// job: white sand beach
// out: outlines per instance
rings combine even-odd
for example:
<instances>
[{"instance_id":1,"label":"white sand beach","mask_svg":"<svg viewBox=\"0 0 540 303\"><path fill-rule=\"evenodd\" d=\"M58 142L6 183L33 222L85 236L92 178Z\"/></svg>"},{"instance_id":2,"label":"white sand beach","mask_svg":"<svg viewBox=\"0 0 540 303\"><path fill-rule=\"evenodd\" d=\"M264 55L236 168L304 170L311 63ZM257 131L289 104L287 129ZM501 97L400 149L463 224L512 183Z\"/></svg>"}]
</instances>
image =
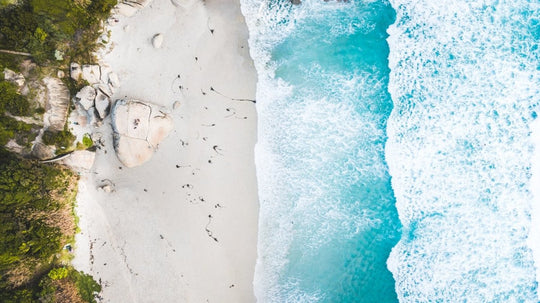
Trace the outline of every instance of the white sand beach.
<instances>
[{"instance_id":1,"label":"white sand beach","mask_svg":"<svg viewBox=\"0 0 540 303\"><path fill-rule=\"evenodd\" d=\"M92 274L103 285L102 302L255 302L252 283L256 256L258 209L257 185L253 155L257 125L254 99L257 78L247 45L248 32L237 0L177 1L190 4L175 6L171 0L155 0L131 17L117 16L117 22L109 27L112 48L103 55L103 64L118 75L120 85L112 99L136 99L167 107L174 122L174 128L149 161L137 167L127 168L120 163L114 152L110 116L96 132L101 133L105 145L98 151L93 170L81 177L77 212L80 218L81 233L77 237L76 255L73 263L77 268ZM161 33L163 40L159 48L152 46L152 37ZM100 189L103 184L111 184L111 193ZM181 106L172 109L177 100Z\"/></svg>"}]
</instances>

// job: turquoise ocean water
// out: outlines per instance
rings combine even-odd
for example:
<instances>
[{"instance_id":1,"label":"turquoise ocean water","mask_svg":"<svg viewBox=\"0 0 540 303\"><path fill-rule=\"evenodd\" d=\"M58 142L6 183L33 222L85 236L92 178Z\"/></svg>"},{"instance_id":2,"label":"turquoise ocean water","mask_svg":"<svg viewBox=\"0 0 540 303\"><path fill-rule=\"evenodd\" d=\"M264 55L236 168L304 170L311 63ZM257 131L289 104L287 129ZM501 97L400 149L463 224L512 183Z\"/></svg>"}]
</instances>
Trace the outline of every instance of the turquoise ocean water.
<instances>
[{"instance_id":1,"label":"turquoise ocean water","mask_svg":"<svg viewBox=\"0 0 540 303\"><path fill-rule=\"evenodd\" d=\"M393 1L353 0L346 2L306 0L296 7L288 1L241 0L250 33L250 50L258 72L257 107L259 118L258 143L255 150L260 202L258 257L254 281L258 302L526 302L538 302L534 263L527 241L531 224L531 160L535 149L530 137L530 125L535 118L540 95L539 56L538 52L540 3L536 1Z\"/></svg>"}]
</instances>

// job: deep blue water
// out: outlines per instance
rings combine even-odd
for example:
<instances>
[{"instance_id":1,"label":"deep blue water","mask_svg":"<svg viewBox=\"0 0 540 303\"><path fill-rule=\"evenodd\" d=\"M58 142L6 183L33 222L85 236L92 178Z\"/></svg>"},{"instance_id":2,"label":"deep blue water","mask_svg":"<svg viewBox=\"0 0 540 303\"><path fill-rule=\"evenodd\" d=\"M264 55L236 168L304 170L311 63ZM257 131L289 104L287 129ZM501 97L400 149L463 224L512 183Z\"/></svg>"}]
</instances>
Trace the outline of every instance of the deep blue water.
<instances>
[{"instance_id":1,"label":"deep blue water","mask_svg":"<svg viewBox=\"0 0 540 303\"><path fill-rule=\"evenodd\" d=\"M288 1L241 0L250 32L250 49L258 72L257 107L259 118L258 143L255 150L260 203L258 256L254 284L258 302L538 302L533 254L527 243L531 221L531 163L534 147L530 137L530 125L535 118L540 95L539 56L538 52L540 4L536 1L397 1L351 1L344 3L307 0L295 7Z\"/></svg>"}]
</instances>

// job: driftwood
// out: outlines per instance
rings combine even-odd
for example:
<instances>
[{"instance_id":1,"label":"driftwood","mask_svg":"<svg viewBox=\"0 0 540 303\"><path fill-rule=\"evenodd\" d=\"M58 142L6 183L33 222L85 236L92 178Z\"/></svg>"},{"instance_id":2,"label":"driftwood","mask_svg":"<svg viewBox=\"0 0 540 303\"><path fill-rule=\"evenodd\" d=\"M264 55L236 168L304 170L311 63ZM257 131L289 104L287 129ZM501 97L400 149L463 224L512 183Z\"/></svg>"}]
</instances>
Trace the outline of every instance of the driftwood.
<instances>
[{"instance_id":1,"label":"driftwood","mask_svg":"<svg viewBox=\"0 0 540 303\"><path fill-rule=\"evenodd\" d=\"M16 55L27 56L31 57L32 55L29 53L15 51L0 49L0 52L3 53L11 54Z\"/></svg>"}]
</instances>

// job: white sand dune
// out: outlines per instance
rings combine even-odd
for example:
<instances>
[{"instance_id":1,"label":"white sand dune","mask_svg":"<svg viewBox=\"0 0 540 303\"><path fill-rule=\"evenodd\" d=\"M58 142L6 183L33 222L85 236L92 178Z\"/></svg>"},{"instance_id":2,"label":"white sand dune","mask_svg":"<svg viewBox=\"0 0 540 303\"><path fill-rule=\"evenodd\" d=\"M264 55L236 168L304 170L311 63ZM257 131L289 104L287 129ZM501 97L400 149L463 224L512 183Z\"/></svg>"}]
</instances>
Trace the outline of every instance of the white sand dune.
<instances>
[{"instance_id":1,"label":"white sand dune","mask_svg":"<svg viewBox=\"0 0 540 303\"><path fill-rule=\"evenodd\" d=\"M171 109L170 114L174 121L174 128L149 161L135 168L124 168L116 157L112 144L112 135L109 116L98 131L103 134L104 146L98 152L93 170L82 177L78 199L81 232L77 237L75 266L93 274L103 285L102 302L255 302L252 285L256 254L258 205L253 150L256 139L256 114L254 102L233 99L255 99L256 75L247 45L247 29L237 0L192 1L193 5L175 5L169 0L155 0L131 17L118 16L118 23L110 27L113 49L102 57L106 65L118 75L120 85L112 99L129 98L151 102ZM164 37L159 49L153 47L152 39L158 33ZM113 192L99 190L100 185L112 183ZM182 105L173 111L173 104L178 101Z\"/></svg>"}]
</instances>

